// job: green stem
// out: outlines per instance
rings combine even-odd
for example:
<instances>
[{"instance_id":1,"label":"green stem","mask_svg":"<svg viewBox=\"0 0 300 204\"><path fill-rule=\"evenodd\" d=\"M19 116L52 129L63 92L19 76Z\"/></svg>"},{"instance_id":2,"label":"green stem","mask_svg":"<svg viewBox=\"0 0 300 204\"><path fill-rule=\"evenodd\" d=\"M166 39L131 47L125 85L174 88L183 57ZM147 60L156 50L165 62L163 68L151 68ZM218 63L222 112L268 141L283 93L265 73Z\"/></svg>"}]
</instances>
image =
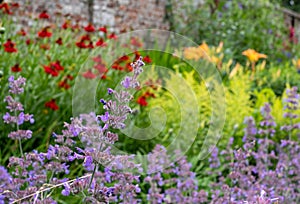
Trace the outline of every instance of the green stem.
<instances>
[{"instance_id":1,"label":"green stem","mask_svg":"<svg viewBox=\"0 0 300 204\"><path fill-rule=\"evenodd\" d=\"M20 152L22 157L25 159L23 152L21 139L19 138L18 140ZM16 123L17 131L19 131L19 126L18 122ZM17 112L15 111L14 111L16 119L17 117Z\"/></svg>"},{"instance_id":2,"label":"green stem","mask_svg":"<svg viewBox=\"0 0 300 204\"><path fill-rule=\"evenodd\" d=\"M291 129L289 132L289 139L291 142L292 136L292 128ZM293 121L291 117L290 119L290 126L292 127L293 126Z\"/></svg>"},{"instance_id":3,"label":"green stem","mask_svg":"<svg viewBox=\"0 0 300 204\"><path fill-rule=\"evenodd\" d=\"M92 174L89 184L89 189L91 187L92 181L94 177L95 172L97 167L97 166L95 163L94 169L92 173Z\"/></svg>"},{"instance_id":4,"label":"green stem","mask_svg":"<svg viewBox=\"0 0 300 204\"><path fill-rule=\"evenodd\" d=\"M23 153L22 146L21 139L18 139L19 143L19 147L22 158L23 156L25 160L25 158Z\"/></svg>"}]
</instances>

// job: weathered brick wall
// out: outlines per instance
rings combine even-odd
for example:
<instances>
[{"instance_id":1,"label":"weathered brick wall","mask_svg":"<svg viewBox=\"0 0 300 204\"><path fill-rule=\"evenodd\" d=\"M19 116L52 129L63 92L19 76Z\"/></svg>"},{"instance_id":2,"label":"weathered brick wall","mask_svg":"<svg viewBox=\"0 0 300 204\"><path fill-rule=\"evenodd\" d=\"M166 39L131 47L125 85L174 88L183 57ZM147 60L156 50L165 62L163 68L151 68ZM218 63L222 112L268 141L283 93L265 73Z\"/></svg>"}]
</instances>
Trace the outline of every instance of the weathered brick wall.
<instances>
[{"instance_id":1,"label":"weathered brick wall","mask_svg":"<svg viewBox=\"0 0 300 204\"><path fill-rule=\"evenodd\" d=\"M166 0L94 0L93 11L93 21L96 26L101 26L106 25L117 32L127 31L141 29L157 28L162 29L168 29L169 27L168 22L164 22L165 10L165 4ZM27 7L24 11L36 16L43 10L47 10L49 14L59 13L62 17L68 15L73 19L80 19L83 25L87 23L89 14L88 11L87 0L14 0L14 2L18 2L21 6ZM60 19L52 19L52 21L60 21Z\"/></svg>"}]
</instances>

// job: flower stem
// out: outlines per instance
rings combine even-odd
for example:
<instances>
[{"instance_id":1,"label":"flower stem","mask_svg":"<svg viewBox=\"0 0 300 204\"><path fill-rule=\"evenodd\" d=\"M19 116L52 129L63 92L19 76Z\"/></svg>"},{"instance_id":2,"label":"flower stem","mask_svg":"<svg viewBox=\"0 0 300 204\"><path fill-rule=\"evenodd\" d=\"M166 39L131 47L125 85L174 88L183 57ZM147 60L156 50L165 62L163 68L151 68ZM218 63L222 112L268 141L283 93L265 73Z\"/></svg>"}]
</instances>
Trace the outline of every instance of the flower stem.
<instances>
[{"instance_id":1,"label":"flower stem","mask_svg":"<svg viewBox=\"0 0 300 204\"><path fill-rule=\"evenodd\" d=\"M19 143L19 147L21 155L21 156L25 158L23 152L22 146L21 139L18 139Z\"/></svg>"},{"instance_id":2,"label":"flower stem","mask_svg":"<svg viewBox=\"0 0 300 204\"><path fill-rule=\"evenodd\" d=\"M23 152L21 139L20 138L18 139L19 145L20 153L23 158L25 159ZM16 127L17 127L17 131L19 131L19 125L17 120ZM14 114L15 112L15 116L17 119L17 113L15 109Z\"/></svg>"},{"instance_id":3,"label":"flower stem","mask_svg":"<svg viewBox=\"0 0 300 204\"><path fill-rule=\"evenodd\" d=\"M91 187L92 181L94 177L95 172L97 167L97 166L95 163L94 169L92 173L92 174L89 184L89 189Z\"/></svg>"}]
</instances>

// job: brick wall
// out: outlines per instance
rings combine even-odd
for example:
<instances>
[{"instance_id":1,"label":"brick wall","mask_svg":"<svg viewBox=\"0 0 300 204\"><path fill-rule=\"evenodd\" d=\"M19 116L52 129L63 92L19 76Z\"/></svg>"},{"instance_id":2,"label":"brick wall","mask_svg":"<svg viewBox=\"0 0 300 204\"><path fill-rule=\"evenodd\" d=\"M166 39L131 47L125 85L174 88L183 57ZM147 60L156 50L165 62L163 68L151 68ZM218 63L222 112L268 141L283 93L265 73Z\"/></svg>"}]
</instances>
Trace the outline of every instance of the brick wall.
<instances>
[{"instance_id":1,"label":"brick wall","mask_svg":"<svg viewBox=\"0 0 300 204\"><path fill-rule=\"evenodd\" d=\"M166 0L94 0L93 11L93 21L96 26L108 25L114 32L121 32L140 29L147 29L151 28L168 29L169 27L168 23L164 21L165 11L165 4ZM88 0L14 0L14 2L18 2L21 6L27 7L23 10L31 15L38 15L41 11L46 10L51 14L55 13L59 13L62 17L68 15L73 19L80 19L83 25L87 23L89 15L87 3ZM60 21L60 19L52 19L52 21Z\"/></svg>"}]
</instances>

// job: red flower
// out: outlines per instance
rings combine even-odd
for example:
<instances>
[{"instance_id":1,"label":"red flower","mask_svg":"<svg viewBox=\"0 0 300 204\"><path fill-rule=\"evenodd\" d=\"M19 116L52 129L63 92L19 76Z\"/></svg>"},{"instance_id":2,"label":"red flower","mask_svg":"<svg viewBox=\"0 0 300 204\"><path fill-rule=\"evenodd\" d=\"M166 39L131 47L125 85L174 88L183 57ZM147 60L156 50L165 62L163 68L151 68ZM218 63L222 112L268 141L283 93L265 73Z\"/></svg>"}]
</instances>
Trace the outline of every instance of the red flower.
<instances>
[{"instance_id":1,"label":"red flower","mask_svg":"<svg viewBox=\"0 0 300 204\"><path fill-rule=\"evenodd\" d=\"M93 45L91 44L91 40L89 35L84 35L83 37L82 35L79 42L76 42L76 46L80 48L92 48ZM85 41L89 41L89 44L85 44Z\"/></svg>"},{"instance_id":2,"label":"red flower","mask_svg":"<svg viewBox=\"0 0 300 204\"><path fill-rule=\"evenodd\" d=\"M42 11L39 15L39 18L42 19L49 19L50 17L46 10Z\"/></svg>"},{"instance_id":3,"label":"red flower","mask_svg":"<svg viewBox=\"0 0 300 204\"><path fill-rule=\"evenodd\" d=\"M107 77L104 73L101 77L101 79L105 80Z\"/></svg>"},{"instance_id":4,"label":"red flower","mask_svg":"<svg viewBox=\"0 0 300 204\"><path fill-rule=\"evenodd\" d=\"M96 78L96 75L89 69L88 71L82 74L83 76L84 77L88 79L92 79Z\"/></svg>"},{"instance_id":5,"label":"red flower","mask_svg":"<svg viewBox=\"0 0 300 204\"><path fill-rule=\"evenodd\" d=\"M111 33L108 37L110 39L117 39L117 35L116 37L115 33Z\"/></svg>"},{"instance_id":6,"label":"red flower","mask_svg":"<svg viewBox=\"0 0 300 204\"><path fill-rule=\"evenodd\" d=\"M112 66L112 69L121 70L125 69L120 65L118 63L114 63Z\"/></svg>"},{"instance_id":7,"label":"red flower","mask_svg":"<svg viewBox=\"0 0 300 204\"><path fill-rule=\"evenodd\" d=\"M50 33L49 31L49 27L46 27L44 28L40 31L38 33L38 37L43 38L51 37L52 35L51 31Z\"/></svg>"},{"instance_id":8,"label":"red flower","mask_svg":"<svg viewBox=\"0 0 300 204\"><path fill-rule=\"evenodd\" d=\"M52 75L54 77L58 76L59 72L52 66L51 65L49 66L44 65L43 68L44 66L44 71L48 74Z\"/></svg>"},{"instance_id":9,"label":"red flower","mask_svg":"<svg viewBox=\"0 0 300 204\"><path fill-rule=\"evenodd\" d=\"M92 60L97 63L102 63L102 59L100 55L99 56L93 57Z\"/></svg>"},{"instance_id":10,"label":"red flower","mask_svg":"<svg viewBox=\"0 0 300 204\"><path fill-rule=\"evenodd\" d=\"M148 55L144 57L143 60L145 63L151 63L153 61L151 59Z\"/></svg>"},{"instance_id":11,"label":"red flower","mask_svg":"<svg viewBox=\"0 0 300 204\"><path fill-rule=\"evenodd\" d=\"M104 25L104 27L100 27L99 30L100 31L106 33L107 33L107 29Z\"/></svg>"},{"instance_id":12,"label":"red flower","mask_svg":"<svg viewBox=\"0 0 300 204\"><path fill-rule=\"evenodd\" d=\"M16 8L20 7L19 3L11 3L11 6Z\"/></svg>"},{"instance_id":13,"label":"red flower","mask_svg":"<svg viewBox=\"0 0 300 204\"><path fill-rule=\"evenodd\" d=\"M131 66L131 62L130 62L126 64L126 68L128 72L129 72L133 71L133 67Z\"/></svg>"},{"instance_id":14,"label":"red flower","mask_svg":"<svg viewBox=\"0 0 300 204\"><path fill-rule=\"evenodd\" d=\"M57 62L50 63L54 66L56 67L54 68L58 71L63 71L64 70L63 65L62 67L59 60L55 61Z\"/></svg>"},{"instance_id":15,"label":"red flower","mask_svg":"<svg viewBox=\"0 0 300 204\"><path fill-rule=\"evenodd\" d=\"M93 43L94 42L90 41L87 47L88 48L93 49L94 48Z\"/></svg>"},{"instance_id":16,"label":"red flower","mask_svg":"<svg viewBox=\"0 0 300 204\"><path fill-rule=\"evenodd\" d=\"M55 111L59 109L58 105L56 104L55 99L51 99L51 100L45 103L45 107L49 108Z\"/></svg>"},{"instance_id":17,"label":"red flower","mask_svg":"<svg viewBox=\"0 0 300 204\"><path fill-rule=\"evenodd\" d=\"M18 65L20 64L17 64L15 65L11 68L12 73L13 72L21 72L22 68Z\"/></svg>"},{"instance_id":18,"label":"red flower","mask_svg":"<svg viewBox=\"0 0 300 204\"><path fill-rule=\"evenodd\" d=\"M66 78L69 80L73 80L75 78L73 76L69 75L68 74Z\"/></svg>"},{"instance_id":19,"label":"red flower","mask_svg":"<svg viewBox=\"0 0 300 204\"><path fill-rule=\"evenodd\" d=\"M85 31L88 32L95 32L95 28L92 24L88 24L85 28L84 26Z\"/></svg>"},{"instance_id":20,"label":"red flower","mask_svg":"<svg viewBox=\"0 0 300 204\"><path fill-rule=\"evenodd\" d=\"M135 61L139 59L141 55L140 54L138 51L133 52L135 53Z\"/></svg>"},{"instance_id":21,"label":"red flower","mask_svg":"<svg viewBox=\"0 0 300 204\"><path fill-rule=\"evenodd\" d=\"M17 48L15 46L17 45L15 43L10 40L12 39L8 39L6 43L3 44L5 52L11 53L16 52L17 52Z\"/></svg>"},{"instance_id":22,"label":"red flower","mask_svg":"<svg viewBox=\"0 0 300 204\"><path fill-rule=\"evenodd\" d=\"M83 41L91 41L91 39L89 35L88 34L86 35L81 36L80 40Z\"/></svg>"},{"instance_id":23,"label":"red flower","mask_svg":"<svg viewBox=\"0 0 300 204\"><path fill-rule=\"evenodd\" d=\"M26 45L30 45L31 44L31 40L29 39L26 40Z\"/></svg>"},{"instance_id":24,"label":"red flower","mask_svg":"<svg viewBox=\"0 0 300 204\"><path fill-rule=\"evenodd\" d=\"M87 46L84 41L78 41L80 42L76 42L76 46L80 48L87 48Z\"/></svg>"},{"instance_id":25,"label":"red flower","mask_svg":"<svg viewBox=\"0 0 300 204\"><path fill-rule=\"evenodd\" d=\"M11 10L10 12L10 8L8 4L8 3L5 2L0 4L0 9L2 9L4 13L8 14L12 14Z\"/></svg>"},{"instance_id":26,"label":"red flower","mask_svg":"<svg viewBox=\"0 0 300 204\"><path fill-rule=\"evenodd\" d=\"M151 98L155 98L155 95L152 93L148 91L143 95L145 98L153 97Z\"/></svg>"},{"instance_id":27,"label":"red flower","mask_svg":"<svg viewBox=\"0 0 300 204\"><path fill-rule=\"evenodd\" d=\"M105 73L109 70L107 70L105 65L100 63L98 64L97 64L93 67L99 71L99 73Z\"/></svg>"},{"instance_id":28,"label":"red flower","mask_svg":"<svg viewBox=\"0 0 300 204\"><path fill-rule=\"evenodd\" d=\"M107 46L107 45L102 38L98 38L100 39L96 42L96 46L101 46L102 47Z\"/></svg>"},{"instance_id":29,"label":"red flower","mask_svg":"<svg viewBox=\"0 0 300 204\"><path fill-rule=\"evenodd\" d=\"M67 29L72 27L70 23L70 21L65 21L62 26L62 29Z\"/></svg>"},{"instance_id":30,"label":"red flower","mask_svg":"<svg viewBox=\"0 0 300 204\"><path fill-rule=\"evenodd\" d=\"M130 60L129 56L125 55L121 57L117 60L120 62L125 62L129 60Z\"/></svg>"},{"instance_id":31,"label":"red flower","mask_svg":"<svg viewBox=\"0 0 300 204\"><path fill-rule=\"evenodd\" d=\"M80 26L77 22L76 24L72 26L72 30L74 31L75 30L80 30Z\"/></svg>"},{"instance_id":32,"label":"red flower","mask_svg":"<svg viewBox=\"0 0 300 204\"><path fill-rule=\"evenodd\" d=\"M147 106L148 104L145 97L144 96L140 96L137 100L137 103L142 106Z\"/></svg>"},{"instance_id":33,"label":"red flower","mask_svg":"<svg viewBox=\"0 0 300 204\"><path fill-rule=\"evenodd\" d=\"M60 36L55 42L56 44L61 45L63 44L62 39Z\"/></svg>"},{"instance_id":34,"label":"red flower","mask_svg":"<svg viewBox=\"0 0 300 204\"><path fill-rule=\"evenodd\" d=\"M26 36L27 33L26 32L23 28L16 34L23 36Z\"/></svg>"},{"instance_id":35,"label":"red flower","mask_svg":"<svg viewBox=\"0 0 300 204\"><path fill-rule=\"evenodd\" d=\"M143 44L137 39L139 38L132 37L130 41L131 44L136 47L142 47Z\"/></svg>"},{"instance_id":36,"label":"red flower","mask_svg":"<svg viewBox=\"0 0 300 204\"><path fill-rule=\"evenodd\" d=\"M50 49L50 45L48 44L42 44L41 43L40 48L44 50L49 50Z\"/></svg>"},{"instance_id":37,"label":"red flower","mask_svg":"<svg viewBox=\"0 0 300 204\"><path fill-rule=\"evenodd\" d=\"M48 74L52 75L54 77L58 76L60 70L61 71L65 69L61 66L59 61L55 61L57 62L51 62L49 66L44 65L43 68L44 66L44 71Z\"/></svg>"},{"instance_id":38,"label":"red flower","mask_svg":"<svg viewBox=\"0 0 300 204\"><path fill-rule=\"evenodd\" d=\"M60 82L59 81L59 85L58 83L59 87L66 89L66 90L70 88L71 86L68 84L66 79L64 80Z\"/></svg>"}]
</instances>

